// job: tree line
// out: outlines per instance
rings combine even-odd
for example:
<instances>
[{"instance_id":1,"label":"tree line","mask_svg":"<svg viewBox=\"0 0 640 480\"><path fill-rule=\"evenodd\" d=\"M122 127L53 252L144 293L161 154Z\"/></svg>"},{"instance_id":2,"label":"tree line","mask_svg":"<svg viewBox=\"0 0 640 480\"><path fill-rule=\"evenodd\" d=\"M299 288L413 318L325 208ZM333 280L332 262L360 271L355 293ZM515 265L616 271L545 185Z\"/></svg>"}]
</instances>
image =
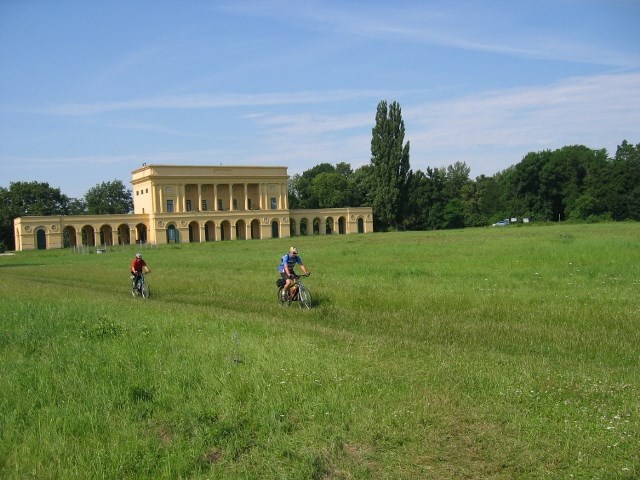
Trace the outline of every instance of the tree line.
<instances>
[{"instance_id":1,"label":"tree line","mask_svg":"<svg viewBox=\"0 0 640 480\"><path fill-rule=\"evenodd\" d=\"M474 180L470 178L470 168L462 161L444 167L413 171L410 167L410 143L404 141L405 131L400 105L396 102L381 101L378 105L372 134L370 163L354 170L349 163L322 163L289 178L289 208L297 209L334 208L368 206L373 210L375 231L430 230L484 226L506 218L529 218L535 221L563 221L640 220L640 144L633 145L624 140L610 159L605 149L595 150L579 145L529 153L518 163L492 176L481 175ZM33 182L12 182L8 189L0 187L0 250L14 249L13 219L20 216L130 213L133 209L132 194L120 180L98 184L89 190L82 199L69 198L47 183Z\"/></svg>"},{"instance_id":2,"label":"tree line","mask_svg":"<svg viewBox=\"0 0 640 480\"><path fill-rule=\"evenodd\" d=\"M596 150L580 145L529 153L518 163L492 176L481 175L474 180L469 177L470 169L463 161L444 167L413 171L410 167L410 142L404 142L405 129L399 104L383 101L378 104L375 125L372 130L370 163L355 170L347 163L323 163L291 178L289 182L289 208L319 208L357 206L371 206L374 214L374 230L379 231L450 229L488 225L502 219L515 217L543 221L563 221L640 220L640 143L634 146L625 140L618 146L614 158L609 158L605 149Z\"/></svg>"}]
</instances>

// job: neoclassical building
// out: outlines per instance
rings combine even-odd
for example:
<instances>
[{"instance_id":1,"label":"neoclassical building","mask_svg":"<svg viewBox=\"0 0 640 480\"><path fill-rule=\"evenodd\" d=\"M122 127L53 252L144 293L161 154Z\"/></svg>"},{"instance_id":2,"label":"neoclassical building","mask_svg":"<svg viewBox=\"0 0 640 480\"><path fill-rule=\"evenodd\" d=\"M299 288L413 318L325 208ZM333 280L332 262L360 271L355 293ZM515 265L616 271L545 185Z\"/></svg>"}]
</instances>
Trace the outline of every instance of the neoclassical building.
<instances>
[{"instance_id":1,"label":"neoclassical building","mask_svg":"<svg viewBox=\"0 0 640 480\"><path fill-rule=\"evenodd\" d=\"M141 243L157 244L276 238L306 235L373 233L373 218L371 207L317 209L313 210L288 210L287 167L146 165L132 172L133 214L116 215L29 216L14 219L16 251L84 246L93 247Z\"/></svg>"}]
</instances>

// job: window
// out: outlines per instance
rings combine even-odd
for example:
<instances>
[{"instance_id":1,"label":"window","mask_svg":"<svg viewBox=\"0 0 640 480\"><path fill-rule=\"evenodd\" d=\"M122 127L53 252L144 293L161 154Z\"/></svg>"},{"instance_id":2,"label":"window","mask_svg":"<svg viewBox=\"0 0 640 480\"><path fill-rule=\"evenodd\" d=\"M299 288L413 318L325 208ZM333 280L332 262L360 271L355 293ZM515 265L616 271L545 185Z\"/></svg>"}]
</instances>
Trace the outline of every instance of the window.
<instances>
[{"instance_id":1,"label":"window","mask_svg":"<svg viewBox=\"0 0 640 480\"><path fill-rule=\"evenodd\" d=\"M252 202L250 197L248 200L248 209L251 210L252 210Z\"/></svg>"},{"instance_id":2,"label":"window","mask_svg":"<svg viewBox=\"0 0 640 480\"><path fill-rule=\"evenodd\" d=\"M169 213L171 213L175 210L174 209L173 199L168 199L166 202L167 210L165 210Z\"/></svg>"},{"instance_id":3,"label":"window","mask_svg":"<svg viewBox=\"0 0 640 480\"><path fill-rule=\"evenodd\" d=\"M191 200L189 200L187 199L185 203L186 203L186 211L191 211Z\"/></svg>"},{"instance_id":4,"label":"window","mask_svg":"<svg viewBox=\"0 0 640 480\"><path fill-rule=\"evenodd\" d=\"M201 210L203 211L207 211L207 202L204 198L202 201Z\"/></svg>"},{"instance_id":5,"label":"window","mask_svg":"<svg viewBox=\"0 0 640 480\"><path fill-rule=\"evenodd\" d=\"M218 199L218 208L217 206L218 211L222 211L223 210L222 205L222 199Z\"/></svg>"},{"instance_id":6,"label":"window","mask_svg":"<svg viewBox=\"0 0 640 480\"><path fill-rule=\"evenodd\" d=\"M139 195L139 191L136 190L136 196L138 196Z\"/></svg>"},{"instance_id":7,"label":"window","mask_svg":"<svg viewBox=\"0 0 640 480\"><path fill-rule=\"evenodd\" d=\"M237 204L237 199L233 199L232 203L233 205L233 210L237 210L238 209Z\"/></svg>"},{"instance_id":8,"label":"window","mask_svg":"<svg viewBox=\"0 0 640 480\"><path fill-rule=\"evenodd\" d=\"M276 197L271 197L270 199L271 209L277 209L277 201Z\"/></svg>"}]
</instances>

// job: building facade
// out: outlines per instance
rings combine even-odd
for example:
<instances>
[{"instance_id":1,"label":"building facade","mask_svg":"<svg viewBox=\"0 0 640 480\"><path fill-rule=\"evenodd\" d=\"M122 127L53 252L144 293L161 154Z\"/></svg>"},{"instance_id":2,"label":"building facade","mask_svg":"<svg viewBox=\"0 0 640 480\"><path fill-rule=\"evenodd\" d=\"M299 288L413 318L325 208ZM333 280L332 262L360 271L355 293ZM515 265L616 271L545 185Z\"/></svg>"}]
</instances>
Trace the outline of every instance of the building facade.
<instances>
[{"instance_id":1,"label":"building facade","mask_svg":"<svg viewBox=\"0 0 640 480\"><path fill-rule=\"evenodd\" d=\"M14 223L16 251L86 246L93 247L129 244L159 244L276 238L305 235L373 233L373 215L370 207L320 209L310 210L288 210L287 167L210 166L145 165L132 172L132 190L134 209L133 214L111 215L37 216L15 218Z\"/></svg>"}]
</instances>

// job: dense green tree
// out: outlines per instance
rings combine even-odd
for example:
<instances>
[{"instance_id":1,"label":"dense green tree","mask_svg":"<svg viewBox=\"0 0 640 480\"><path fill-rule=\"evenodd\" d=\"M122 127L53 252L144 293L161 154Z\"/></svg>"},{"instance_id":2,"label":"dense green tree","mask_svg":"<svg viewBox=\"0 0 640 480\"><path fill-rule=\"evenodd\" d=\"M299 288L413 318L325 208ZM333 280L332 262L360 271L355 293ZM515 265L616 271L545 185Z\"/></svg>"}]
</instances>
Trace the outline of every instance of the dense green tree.
<instances>
[{"instance_id":1,"label":"dense green tree","mask_svg":"<svg viewBox=\"0 0 640 480\"><path fill-rule=\"evenodd\" d=\"M118 180L114 180L110 182L103 182L88 190L84 197L87 207L88 214L125 214L133 211L133 205L132 194L130 190L126 188L122 181Z\"/></svg>"},{"instance_id":2,"label":"dense green tree","mask_svg":"<svg viewBox=\"0 0 640 480\"><path fill-rule=\"evenodd\" d=\"M290 209L297 209L301 208L300 205L299 195L296 188L298 179L299 179L299 174L295 174L289 178L287 182L288 194L288 204Z\"/></svg>"},{"instance_id":3,"label":"dense green tree","mask_svg":"<svg viewBox=\"0 0 640 480\"><path fill-rule=\"evenodd\" d=\"M584 220L598 216L603 213L598 202L594 197L587 193L580 196L573 202L568 215L569 220Z\"/></svg>"},{"instance_id":4,"label":"dense green tree","mask_svg":"<svg viewBox=\"0 0 640 480\"><path fill-rule=\"evenodd\" d=\"M427 216L431 203L431 197L430 193L431 185L430 179L420 170L417 170L412 177L411 190L410 188L408 203L408 213L404 220L404 228L407 230L423 230L427 229Z\"/></svg>"},{"instance_id":5,"label":"dense green tree","mask_svg":"<svg viewBox=\"0 0 640 480\"><path fill-rule=\"evenodd\" d=\"M445 207L443 216L444 222L444 228L449 229L455 229L464 228L465 224L465 216L464 207L462 201L458 198L454 198L449 201Z\"/></svg>"},{"instance_id":6,"label":"dense green tree","mask_svg":"<svg viewBox=\"0 0 640 480\"><path fill-rule=\"evenodd\" d=\"M630 144L625 140L617 149L615 156L611 164L611 173L609 179L609 185L608 194L605 201L607 205L607 210L611 213L613 218L617 220L628 219L640 220L640 144L634 145Z\"/></svg>"},{"instance_id":7,"label":"dense green tree","mask_svg":"<svg viewBox=\"0 0 640 480\"><path fill-rule=\"evenodd\" d=\"M311 182L310 189L311 193L317 199L319 208L338 208L350 206L350 199L349 179L337 172L324 172L315 176Z\"/></svg>"},{"instance_id":8,"label":"dense green tree","mask_svg":"<svg viewBox=\"0 0 640 480\"><path fill-rule=\"evenodd\" d=\"M15 250L15 239L13 233L13 222L15 218L23 216L69 215L69 198L61 193L59 188L50 187L47 182L11 182L8 189L0 188L0 242L3 242L7 249Z\"/></svg>"},{"instance_id":9,"label":"dense green tree","mask_svg":"<svg viewBox=\"0 0 640 480\"><path fill-rule=\"evenodd\" d=\"M513 215L518 216L533 216L539 219L546 220L552 220L552 210L549 204L549 200L543 197L542 192L542 173L550 155L550 151L544 151L542 152L531 152L526 155L519 164L516 165L510 175L505 176L512 184L508 186L508 190L512 192L511 214L507 216Z\"/></svg>"},{"instance_id":10,"label":"dense green tree","mask_svg":"<svg viewBox=\"0 0 640 480\"><path fill-rule=\"evenodd\" d=\"M479 226L493 223L497 220L505 217L508 213L505 208L504 194L499 181L496 176L490 177L481 174L475 181L471 183L469 188L470 193L466 200L468 205L466 210L468 217L466 221L466 226Z\"/></svg>"},{"instance_id":11,"label":"dense green tree","mask_svg":"<svg viewBox=\"0 0 640 480\"><path fill-rule=\"evenodd\" d=\"M336 164L335 168L335 172L339 174L348 179L353 175L353 171L351 165L348 163L344 162L340 162Z\"/></svg>"},{"instance_id":12,"label":"dense green tree","mask_svg":"<svg viewBox=\"0 0 640 480\"><path fill-rule=\"evenodd\" d=\"M69 215L81 215L87 213L87 207L86 202L82 199L70 198L68 204L67 210Z\"/></svg>"},{"instance_id":13,"label":"dense green tree","mask_svg":"<svg viewBox=\"0 0 640 480\"><path fill-rule=\"evenodd\" d=\"M409 158L410 142L404 144L405 126L402 118L400 105L396 102L392 102L388 107L386 101L381 101L378 105L376 116L376 123L372 130L371 152L372 180L371 200L374 216L375 228L379 230L397 229L403 222L409 197L409 180L411 175Z\"/></svg>"},{"instance_id":14,"label":"dense green tree","mask_svg":"<svg viewBox=\"0 0 640 480\"><path fill-rule=\"evenodd\" d=\"M605 150L593 150L581 145L563 147L550 153L541 173L541 188L540 195L545 198L551 211L551 220L567 218L570 214L570 210L580 196L585 192L587 176L598 166L607 162L607 155Z\"/></svg>"},{"instance_id":15,"label":"dense green tree","mask_svg":"<svg viewBox=\"0 0 640 480\"><path fill-rule=\"evenodd\" d=\"M445 218L445 209L449 201L446 194L446 168L427 168L426 174L429 181L429 196L428 201L429 207L426 220L428 229L435 230L446 228L447 222Z\"/></svg>"},{"instance_id":16,"label":"dense green tree","mask_svg":"<svg viewBox=\"0 0 640 480\"><path fill-rule=\"evenodd\" d=\"M316 176L322 173L336 173L336 168L328 163L321 163L305 171L301 175L297 174L292 177L289 187L289 191L293 198L295 207L291 207L291 197L290 200L290 208L309 209L319 208L319 201L311 189L311 183Z\"/></svg>"},{"instance_id":17,"label":"dense green tree","mask_svg":"<svg viewBox=\"0 0 640 480\"><path fill-rule=\"evenodd\" d=\"M469 176L470 172L470 168L463 162L456 162L452 165L446 167L446 174L445 195L450 199L460 198L463 190L471 181Z\"/></svg>"},{"instance_id":18,"label":"dense green tree","mask_svg":"<svg viewBox=\"0 0 640 480\"><path fill-rule=\"evenodd\" d=\"M350 186L352 206L356 207L363 206L371 206L371 199L370 194L372 190L372 184L373 180L372 173L372 168L370 164L367 164L355 170L350 176Z\"/></svg>"},{"instance_id":19,"label":"dense green tree","mask_svg":"<svg viewBox=\"0 0 640 480\"><path fill-rule=\"evenodd\" d=\"M479 204L478 183L476 182L470 181L461 189L460 198L462 204L464 220L464 226L470 227L486 225L488 221L480 212Z\"/></svg>"}]
</instances>

